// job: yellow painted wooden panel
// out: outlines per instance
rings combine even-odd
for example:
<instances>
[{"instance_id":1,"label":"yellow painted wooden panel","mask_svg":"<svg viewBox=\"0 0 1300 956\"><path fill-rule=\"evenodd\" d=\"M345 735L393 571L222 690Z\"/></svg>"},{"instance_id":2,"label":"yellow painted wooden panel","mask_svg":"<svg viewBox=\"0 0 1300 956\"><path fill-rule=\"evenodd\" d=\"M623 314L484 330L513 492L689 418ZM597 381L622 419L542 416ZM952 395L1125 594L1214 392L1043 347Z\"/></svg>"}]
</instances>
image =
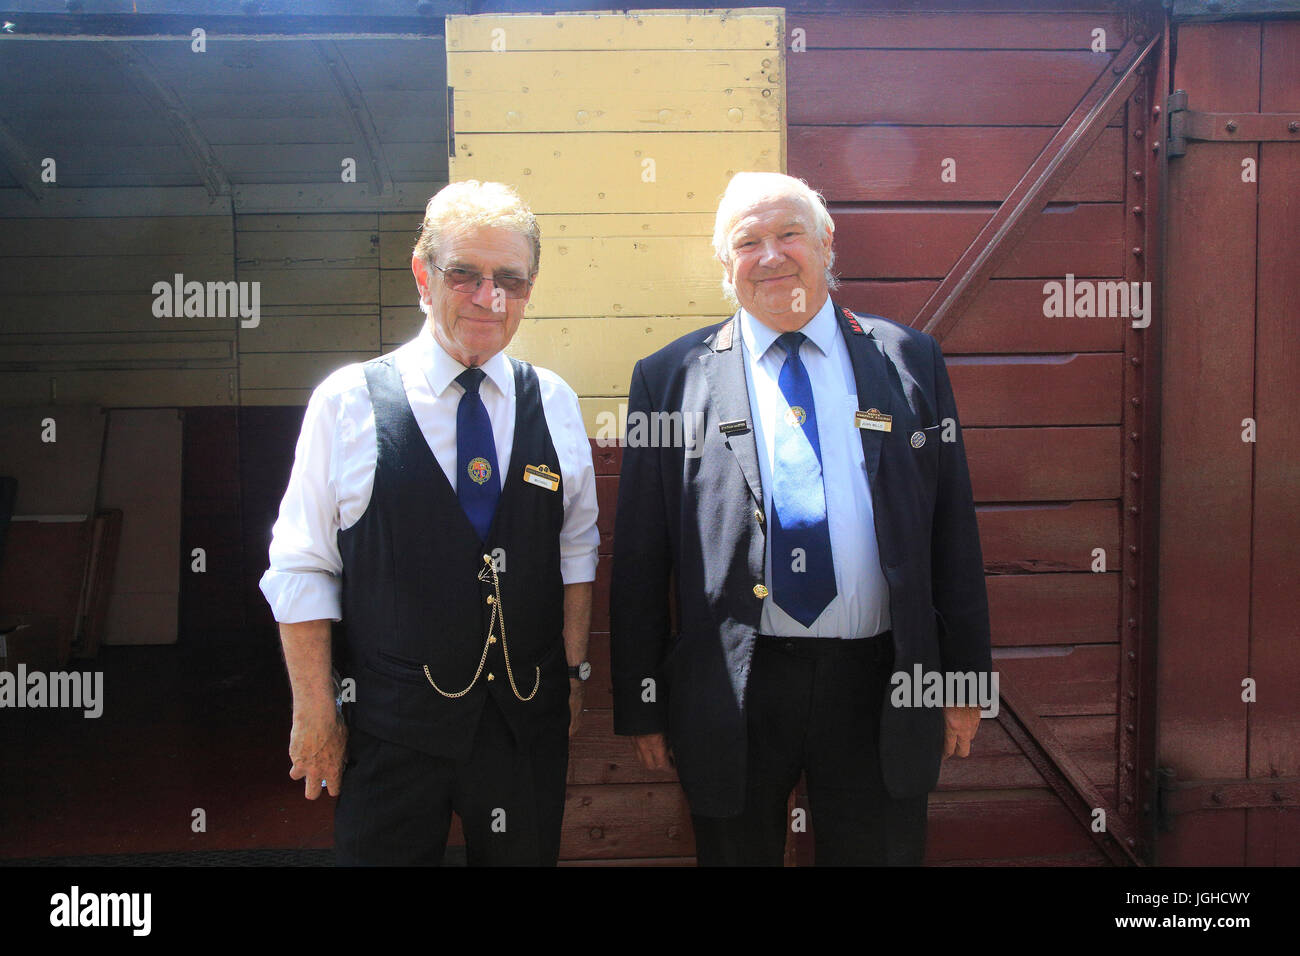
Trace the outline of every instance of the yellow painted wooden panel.
<instances>
[{"instance_id":1,"label":"yellow painted wooden panel","mask_svg":"<svg viewBox=\"0 0 1300 956\"><path fill-rule=\"evenodd\" d=\"M509 354L556 372L581 396L626 396L635 362L693 330L721 321L721 317L693 316L656 316L637 318L594 319L590 318L523 320L507 350Z\"/></svg>"},{"instance_id":2,"label":"yellow painted wooden panel","mask_svg":"<svg viewBox=\"0 0 1300 956\"><path fill-rule=\"evenodd\" d=\"M239 347L242 354L265 352L344 351L379 351L380 323L377 313L355 315L263 316L260 324L254 328L240 330Z\"/></svg>"},{"instance_id":3,"label":"yellow painted wooden panel","mask_svg":"<svg viewBox=\"0 0 1300 956\"><path fill-rule=\"evenodd\" d=\"M622 426L626 419L626 398L600 397L588 397L579 395L580 408L589 438L600 438L608 440L616 440L622 433Z\"/></svg>"},{"instance_id":4,"label":"yellow painted wooden panel","mask_svg":"<svg viewBox=\"0 0 1300 956\"><path fill-rule=\"evenodd\" d=\"M233 253L232 225L228 215L182 217L7 219L0 233L0 256L67 256L90 257L128 250L134 255L164 254L229 255Z\"/></svg>"},{"instance_id":5,"label":"yellow painted wooden panel","mask_svg":"<svg viewBox=\"0 0 1300 956\"><path fill-rule=\"evenodd\" d=\"M240 390L264 388L272 389L289 388L313 388L320 384L331 372L346 365L376 357L380 353L376 350L360 352L249 353L240 354Z\"/></svg>"},{"instance_id":6,"label":"yellow painted wooden panel","mask_svg":"<svg viewBox=\"0 0 1300 956\"><path fill-rule=\"evenodd\" d=\"M623 49L640 50L781 49L784 11L780 8L756 8L737 12L679 13L671 10L597 14L447 16L445 23L448 58L461 51L495 52L504 45L504 52L536 50L588 50Z\"/></svg>"},{"instance_id":7,"label":"yellow painted wooden panel","mask_svg":"<svg viewBox=\"0 0 1300 956\"><path fill-rule=\"evenodd\" d=\"M704 213L657 213L641 212L622 214L537 214L543 240L567 237L597 237L601 238L655 236L711 236L714 226L715 210Z\"/></svg>"},{"instance_id":8,"label":"yellow painted wooden panel","mask_svg":"<svg viewBox=\"0 0 1300 956\"><path fill-rule=\"evenodd\" d=\"M734 173L743 170L782 171L782 133L776 132L694 133L665 132L564 134L472 133L457 136L453 178L503 181L514 186L535 213L715 213L717 201ZM650 169L642 163L653 160L653 181L646 182Z\"/></svg>"},{"instance_id":9,"label":"yellow painted wooden panel","mask_svg":"<svg viewBox=\"0 0 1300 956\"><path fill-rule=\"evenodd\" d=\"M303 388L301 389L241 389L239 402L240 406L307 406L313 389Z\"/></svg>"},{"instance_id":10,"label":"yellow painted wooden panel","mask_svg":"<svg viewBox=\"0 0 1300 956\"><path fill-rule=\"evenodd\" d=\"M455 87L456 133L563 131L755 131L779 129L783 102L780 54L772 51L616 51L469 53L454 56L449 64L449 84Z\"/></svg>"},{"instance_id":11,"label":"yellow painted wooden panel","mask_svg":"<svg viewBox=\"0 0 1300 956\"><path fill-rule=\"evenodd\" d=\"M722 267L713 256L710 238L699 236L594 239L588 238L563 238L544 242L541 271L525 313L528 317L605 316L730 313L720 286Z\"/></svg>"},{"instance_id":12,"label":"yellow painted wooden panel","mask_svg":"<svg viewBox=\"0 0 1300 956\"><path fill-rule=\"evenodd\" d=\"M79 404L87 403L113 407L171 407L197 405L231 405L235 386L235 369L182 369L110 370L84 370L49 372L7 372L0 376L0 404L41 404L53 400L60 403Z\"/></svg>"}]
</instances>

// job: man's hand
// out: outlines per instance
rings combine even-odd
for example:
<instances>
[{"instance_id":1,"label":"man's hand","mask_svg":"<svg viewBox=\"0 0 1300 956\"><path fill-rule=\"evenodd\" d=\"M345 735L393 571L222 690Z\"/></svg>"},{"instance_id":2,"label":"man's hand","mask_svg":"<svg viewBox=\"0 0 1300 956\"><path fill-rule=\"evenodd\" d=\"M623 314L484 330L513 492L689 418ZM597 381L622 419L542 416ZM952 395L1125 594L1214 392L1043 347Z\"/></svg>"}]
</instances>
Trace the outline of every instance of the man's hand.
<instances>
[{"instance_id":1,"label":"man's hand","mask_svg":"<svg viewBox=\"0 0 1300 956\"><path fill-rule=\"evenodd\" d=\"M571 718L568 733L570 737L574 735L579 725L583 710L584 690L585 682L576 678L570 678L570 689L569 702Z\"/></svg>"},{"instance_id":2,"label":"man's hand","mask_svg":"<svg viewBox=\"0 0 1300 956\"><path fill-rule=\"evenodd\" d=\"M653 734L639 735L633 737L634 746L638 758L643 767L650 770L667 770L672 768L670 751L667 745L665 733L654 733Z\"/></svg>"},{"instance_id":3,"label":"man's hand","mask_svg":"<svg viewBox=\"0 0 1300 956\"><path fill-rule=\"evenodd\" d=\"M954 707L944 707L945 732L943 761L954 754L960 757L967 757L970 752L970 745L979 727L981 717L979 707Z\"/></svg>"},{"instance_id":4,"label":"man's hand","mask_svg":"<svg viewBox=\"0 0 1300 956\"><path fill-rule=\"evenodd\" d=\"M292 763L290 778L296 780L305 778L305 795L308 800L316 800L322 792L321 780L325 780L330 797L337 797L340 793L347 742L347 726L336 711L332 699L327 707L304 713L295 711L291 733L289 752Z\"/></svg>"}]
</instances>

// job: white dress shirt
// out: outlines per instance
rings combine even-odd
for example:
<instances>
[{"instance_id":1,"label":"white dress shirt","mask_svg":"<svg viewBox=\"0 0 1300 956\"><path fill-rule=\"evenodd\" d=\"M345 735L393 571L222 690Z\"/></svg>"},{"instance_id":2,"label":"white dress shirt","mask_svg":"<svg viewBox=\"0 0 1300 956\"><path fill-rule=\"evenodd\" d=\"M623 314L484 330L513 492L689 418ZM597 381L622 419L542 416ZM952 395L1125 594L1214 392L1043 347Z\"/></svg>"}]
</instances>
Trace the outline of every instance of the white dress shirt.
<instances>
[{"instance_id":1,"label":"white dress shirt","mask_svg":"<svg viewBox=\"0 0 1300 956\"><path fill-rule=\"evenodd\" d=\"M289 482L273 529L269 567L259 582L277 621L287 623L324 619L342 620L342 564L336 534L358 522L369 504L377 459L374 415L362 366L354 363L334 372L313 392L306 411ZM594 581L599 537L593 462L577 396L561 378L546 369L536 368L545 418L561 467L564 517L560 538L561 573L565 584ZM436 342L427 321L418 336L392 353L418 427L454 490L456 486L456 414L463 389L454 379L466 369ZM481 366L486 375L479 391L492 423L500 475L509 473L516 414L514 374L504 351Z\"/></svg>"},{"instance_id":2,"label":"white dress shirt","mask_svg":"<svg viewBox=\"0 0 1300 956\"><path fill-rule=\"evenodd\" d=\"M869 637L890 628L889 589L880 564L871 492L860 435L853 416L859 409L857 388L848 351L829 299L801 331L808 337L798 353L811 381L816 415L837 595L807 629L781 609L770 595L764 599L759 632L768 635L855 638ZM779 387L779 375L787 353L775 343L780 334L741 309L740 325L766 514L771 515L776 425L790 407ZM765 558L765 579L770 591L772 586L771 546Z\"/></svg>"}]
</instances>

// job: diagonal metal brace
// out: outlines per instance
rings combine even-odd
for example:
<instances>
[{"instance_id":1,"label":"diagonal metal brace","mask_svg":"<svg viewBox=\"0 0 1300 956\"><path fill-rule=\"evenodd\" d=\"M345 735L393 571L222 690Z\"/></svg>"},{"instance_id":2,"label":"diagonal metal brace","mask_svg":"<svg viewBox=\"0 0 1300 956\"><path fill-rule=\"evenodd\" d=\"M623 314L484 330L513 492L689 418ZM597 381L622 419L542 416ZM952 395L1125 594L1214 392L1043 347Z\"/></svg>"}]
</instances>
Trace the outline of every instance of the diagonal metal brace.
<instances>
[{"instance_id":1,"label":"diagonal metal brace","mask_svg":"<svg viewBox=\"0 0 1300 956\"><path fill-rule=\"evenodd\" d=\"M1063 182L1070 175L1105 128L1111 116L1136 88L1140 69L1147 61L1160 40L1159 34L1147 42L1142 36L1130 39L1087 91L1070 115L920 310L912 325L936 337L941 343Z\"/></svg>"}]
</instances>

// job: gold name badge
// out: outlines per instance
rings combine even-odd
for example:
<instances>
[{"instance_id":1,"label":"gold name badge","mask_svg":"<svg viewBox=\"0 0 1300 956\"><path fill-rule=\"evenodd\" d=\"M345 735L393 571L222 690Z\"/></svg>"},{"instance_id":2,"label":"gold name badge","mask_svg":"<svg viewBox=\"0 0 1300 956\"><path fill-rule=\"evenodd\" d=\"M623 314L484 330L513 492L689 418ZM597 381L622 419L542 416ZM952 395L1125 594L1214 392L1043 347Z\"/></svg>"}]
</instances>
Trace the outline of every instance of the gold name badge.
<instances>
[{"instance_id":1,"label":"gold name badge","mask_svg":"<svg viewBox=\"0 0 1300 956\"><path fill-rule=\"evenodd\" d=\"M872 408L865 411L855 411L855 425L860 429L867 429L889 433L892 428L892 415L881 413L878 409Z\"/></svg>"},{"instance_id":2,"label":"gold name badge","mask_svg":"<svg viewBox=\"0 0 1300 956\"><path fill-rule=\"evenodd\" d=\"M525 467L524 480L529 483L553 492L560 489L560 477L550 470L545 464L539 466L530 464Z\"/></svg>"}]
</instances>

